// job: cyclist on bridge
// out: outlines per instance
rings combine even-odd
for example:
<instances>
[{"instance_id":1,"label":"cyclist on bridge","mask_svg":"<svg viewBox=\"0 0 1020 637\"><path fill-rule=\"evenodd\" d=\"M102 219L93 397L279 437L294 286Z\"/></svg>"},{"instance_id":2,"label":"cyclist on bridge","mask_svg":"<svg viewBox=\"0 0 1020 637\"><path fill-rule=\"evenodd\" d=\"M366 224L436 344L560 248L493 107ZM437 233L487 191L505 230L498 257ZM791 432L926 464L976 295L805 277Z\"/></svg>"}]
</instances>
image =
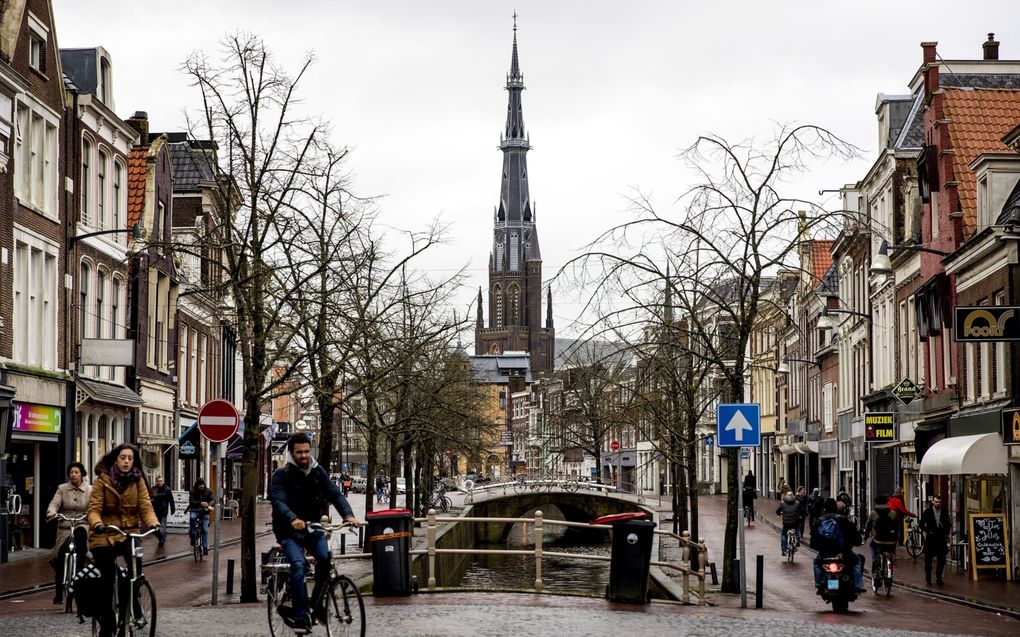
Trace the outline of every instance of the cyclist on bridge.
<instances>
[{"instance_id":1,"label":"cyclist on bridge","mask_svg":"<svg viewBox=\"0 0 1020 637\"><path fill-rule=\"evenodd\" d=\"M289 576L293 602L293 614L292 621L296 631L311 632L311 622L308 616L308 600L305 579L305 561L302 549L316 560L315 583L312 598L316 599L323 585L327 583L330 575L328 543L325 535L307 531L305 521L319 520L324 504L332 504L346 521L357 527L362 523L354 516L352 508L340 490L330 479L324 468L319 465L312 456L310 439L303 433L295 433L287 442L286 464L272 475L270 492L273 531L290 566Z\"/></svg>"}]
</instances>

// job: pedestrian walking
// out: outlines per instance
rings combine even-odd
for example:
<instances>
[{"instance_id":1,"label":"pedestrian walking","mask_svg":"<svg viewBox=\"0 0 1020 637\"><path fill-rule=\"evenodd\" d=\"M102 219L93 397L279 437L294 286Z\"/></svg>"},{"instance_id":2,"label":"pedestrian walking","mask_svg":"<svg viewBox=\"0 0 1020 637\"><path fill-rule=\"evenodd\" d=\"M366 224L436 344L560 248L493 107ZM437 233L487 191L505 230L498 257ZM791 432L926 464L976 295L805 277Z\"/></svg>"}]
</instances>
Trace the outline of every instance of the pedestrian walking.
<instances>
[{"instance_id":1,"label":"pedestrian walking","mask_svg":"<svg viewBox=\"0 0 1020 637\"><path fill-rule=\"evenodd\" d=\"M804 534L804 525L808 515L807 498L806 487L802 485L798 489L795 496L798 508L800 509L800 524L799 535L801 538Z\"/></svg>"},{"instance_id":2,"label":"pedestrian walking","mask_svg":"<svg viewBox=\"0 0 1020 637\"><path fill-rule=\"evenodd\" d=\"M785 479L780 477L777 487L776 491L777 495L777 499L782 499L783 497L790 489Z\"/></svg>"},{"instance_id":3,"label":"pedestrian walking","mask_svg":"<svg viewBox=\"0 0 1020 637\"><path fill-rule=\"evenodd\" d=\"M816 522L824 513L824 506L825 498L821 497L819 488L814 488L807 499L807 509L809 520L809 529L814 529Z\"/></svg>"},{"instance_id":4,"label":"pedestrian walking","mask_svg":"<svg viewBox=\"0 0 1020 637\"><path fill-rule=\"evenodd\" d=\"M386 481L383 475L381 474L376 477L375 483L376 503L383 503L384 492Z\"/></svg>"},{"instance_id":5,"label":"pedestrian walking","mask_svg":"<svg viewBox=\"0 0 1020 637\"><path fill-rule=\"evenodd\" d=\"M160 529L158 536L158 547L164 547L167 537L167 515L175 513L175 505L172 491L168 485L166 485L162 476L156 476L155 485L152 490L151 498L153 509L159 521Z\"/></svg>"},{"instance_id":6,"label":"pedestrian walking","mask_svg":"<svg viewBox=\"0 0 1020 637\"><path fill-rule=\"evenodd\" d=\"M343 495L347 497L352 487L352 479L350 475L347 471L344 471L341 476L341 486Z\"/></svg>"},{"instance_id":7,"label":"pedestrian walking","mask_svg":"<svg viewBox=\"0 0 1020 637\"><path fill-rule=\"evenodd\" d=\"M940 495L932 496L930 507L922 513L920 527L925 536L924 543L924 567L926 584L931 585L932 581L932 561L936 561L936 585L943 585L943 578L948 550L948 541L951 534L951 523L948 512L942 506Z\"/></svg>"}]
</instances>

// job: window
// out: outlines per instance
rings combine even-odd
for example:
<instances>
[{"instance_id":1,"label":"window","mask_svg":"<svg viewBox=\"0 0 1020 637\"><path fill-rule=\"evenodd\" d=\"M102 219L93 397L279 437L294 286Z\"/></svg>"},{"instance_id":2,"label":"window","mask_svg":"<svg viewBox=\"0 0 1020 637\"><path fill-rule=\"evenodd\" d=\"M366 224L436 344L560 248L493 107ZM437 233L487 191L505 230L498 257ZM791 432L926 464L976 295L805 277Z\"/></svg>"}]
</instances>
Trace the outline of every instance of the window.
<instances>
[{"instance_id":1,"label":"window","mask_svg":"<svg viewBox=\"0 0 1020 637\"><path fill-rule=\"evenodd\" d=\"M79 319L78 326L79 342L87 333L88 317L90 269L89 265L83 261L80 266L79 287Z\"/></svg>"},{"instance_id":2,"label":"window","mask_svg":"<svg viewBox=\"0 0 1020 637\"><path fill-rule=\"evenodd\" d=\"M106 277L104 272L100 271L97 273L96 294L95 329L94 330L96 338L103 338L105 329L104 320L104 292Z\"/></svg>"},{"instance_id":3,"label":"window","mask_svg":"<svg viewBox=\"0 0 1020 637\"><path fill-rule=\"evenodd\" d=\"M98 80L98 88L97 92L100 100L106 105L112 107L110 103L110 62L105 58L100 58L100 70Z\"/></svg>"},{"instance_id":4,"label":"window","mask_svg":"<svg viewBox=\"0 0 1020 637\"><path fill-rule=\"evenodd\" d=\"M100 151L98 155L97 170L96 197L96 226L102 230L105 226L106 202L106 175L107 171L108 157L105 152Z\"/></svg>"},{"instance_id":5,"label":"window","mask_svg":"<svg viewBox=\"0 0 1020 637\"><path fill-rule=\"evenodd\" d=\"M13 360L48 369L57 369L56 345L57 339L56 311L57 307L57 246L35 235L21 230L16 227L14 231L14 265Z\"/></svg>"},{"instance_id":6,"label":"window","mask_svg":"<svg viewBox=\"0 0 1020 637\"><path fill-rule=\"evenodd\" d=\"M110 324L109 334L111 338L119 338L121 333L119 324L121 319L119 310L120 308L121 282L119 278L114 277L111 281L111 293L110 297L111 301ZM113 366L109 366L107 376L112 381L115 377L115 372L116 368Z\"/></svg>"},{"instance_id":7,"label":"window","mask_svg":"<svg viewBox=\"0 0 1020 637\"><path fill-rule=\"evenodd\" d=\"M21 175L15 179L15 195L20 203L54 219L57 217L57 129L59 117L36 103L28 95L22 95L17 106L15 146L15 175Z\"/></svg>"},{"instance_id":8,"label":"window","mask_svg":"<svg viewBox=\"0 0 1020 637\"><path fill-rule=\"evenodd\" d=\"M207 390L206 386L207 372L207 358L206 354L207 342L207 337L203 333L199 340L199 363L198 386L198 396L199 404L204 404L207 399Z\"/></svg>"},{"instance_id":9,"label":"window","mask_svg":"<svg viewBox=\"0 0 1020 637\"><path fill-rule=\"evenodd\" d=\"M81 207L81 222L86 225L90 223L90 193L92 189L91 180L91 165L92 145L87 139L82 142L81 175L80 183Z\"/></svg>"},{"instance_id":10,"label":"window","mask_svg":"<svg viewBox=\"0 0 1020 637\"><path fill-rule=\"evenodd\" d=\"M121 164L115 161L113 168L113 192L111 204L112 211L111 228L121 228L122 206L121 198L122 196L122 190L123 168ZM119 241L119 235L115 234L110 236L116 241Z\"/></svg>"},{"instance_id":11,"label":"window","mask_svg":"<svg viewBox=\"0 0 1020 637\"><path fill-rule=\"evenodd\" d=\"M34 69L42 73L46 73L46 41L32 32L29 37L29 65Z\"/></svg>"}]
</instances>

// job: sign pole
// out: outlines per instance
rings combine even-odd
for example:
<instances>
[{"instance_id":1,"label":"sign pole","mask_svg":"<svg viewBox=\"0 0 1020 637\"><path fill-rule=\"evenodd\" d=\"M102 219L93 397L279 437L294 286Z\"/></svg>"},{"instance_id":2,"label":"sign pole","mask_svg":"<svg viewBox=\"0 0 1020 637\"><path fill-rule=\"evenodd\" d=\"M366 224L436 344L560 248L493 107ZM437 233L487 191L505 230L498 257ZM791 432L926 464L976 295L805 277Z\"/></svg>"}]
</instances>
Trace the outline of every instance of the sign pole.
<instances>
[{"instance_id":1,"label":"sign pole","mask_svg":"<svg viewBox=\"0 0 1020 637\"><path fill-rule=\"evenodd\" d=\"M741 488L742 468L741 448L737 448L737 467L738 479L737 483L738 517L738 533L740 566L739 581L740 588L741 608L747 608L746 579L745 538L745 525L743 519L743 489Z\"/></svg>"},{"instance_id":2,"label":"sign pole","mask_svg":"<svg viewBox=\"0 0 1020 637\"><path fill-rule=\"evenodd\" d=\"M220 456L223 443L216 443L211 445L214 449L214 459L216 463L216 469L217 475L214 496L212 516L215 524L214 529L213 561L212 570L212 582L211 605L217 605L218 599L219 559L220 537L220 499L222 492L222 462Z\"/></svg>"}]
</instances>

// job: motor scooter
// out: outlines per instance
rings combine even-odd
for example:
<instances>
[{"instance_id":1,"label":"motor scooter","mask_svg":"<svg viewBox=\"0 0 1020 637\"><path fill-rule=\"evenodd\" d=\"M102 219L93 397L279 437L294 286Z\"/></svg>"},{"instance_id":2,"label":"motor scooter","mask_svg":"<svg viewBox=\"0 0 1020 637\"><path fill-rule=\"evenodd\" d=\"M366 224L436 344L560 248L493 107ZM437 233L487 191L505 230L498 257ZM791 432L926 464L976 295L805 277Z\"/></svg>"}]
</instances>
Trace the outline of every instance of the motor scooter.
<instances>
[{"instance_id":1,"label":"motor scooter","mask_svg":"<svg viewBox=\"0 0 1020 637\"><path fill-rule=\"evenodd\" d=\"M857 590L854 584L853 572L851 568L847 566L842 556L840 555L835 557L821 558L820 563L822 574L822 583L817 592L821 598L832 605L833 612L844 613L848 612L849 603L856 600L858 596Z\"/></svg>"}]
</instances>

